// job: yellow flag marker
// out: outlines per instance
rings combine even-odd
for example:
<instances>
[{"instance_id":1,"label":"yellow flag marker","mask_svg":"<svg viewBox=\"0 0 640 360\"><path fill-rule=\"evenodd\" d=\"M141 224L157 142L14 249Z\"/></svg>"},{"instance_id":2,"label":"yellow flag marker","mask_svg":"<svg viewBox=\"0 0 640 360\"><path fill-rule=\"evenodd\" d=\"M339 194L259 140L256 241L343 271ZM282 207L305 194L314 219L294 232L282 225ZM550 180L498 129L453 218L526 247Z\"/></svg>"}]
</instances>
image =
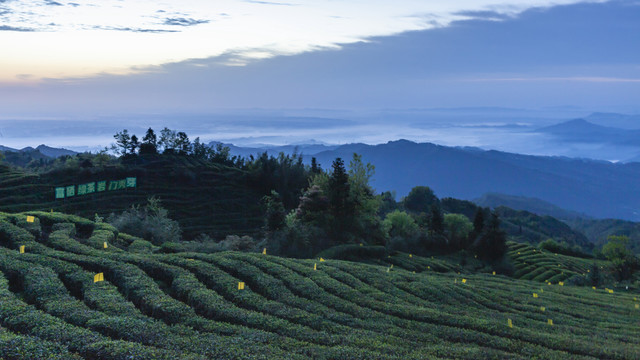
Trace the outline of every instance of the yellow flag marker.
<instances>
[{"instance_id":1,"label":"yellow flag marker","mask_svg":"<svg viewBox=\"0 0 640 360\"><path fill-rule=\"evenodd\" d=\"M496 275L496 272L494 271L493 270L492 275Z\"/></svg>"},{"instance_id":2,"label":"yellow flag marker","mask_svg":"<svg viewBox=\"0 0 640 360\"><path fill-rule=\"evenodd\" d=\"M319 259L320 262L324 262L326 260L322 258Z\"/></svg>"},{"instance_id":3,"label":"yellow flag marker","mask_svg":"<svg viewBox=\"0 0 640 360\"><path fill-rule=\"evenodd\" d=\"M25 253L25 246L23 245L22 244L19 248L19 253Z\"/></svg>"},{"instance_id":4,"label":"yellow flag marker","mask_svg":"<svg viewBox=\"0 0 640 360\"><path fill-rule=\"evenodd\" d=\"M561 286L564 286L564 282L559 282L560 287Z\"/></svg>"},{"instance_id":5,"label":"yellow flag marker","mask_svg":"<svg viewBox=\"0 0 640 360\"><path fill-rule=\"evenodd\" d=\"M35 221L35 217L33 216L27 216L27 222L32 223Z\"/></svg>"},{"instance_id":6,"label":"yellow flag marker","mask_svg":"<svg viewBox=\"0 0 640 360\"><path fill-rule=\"evenodd\" d=\"M95 275L94 276L94 283L102 281L104 281L104 275L103 273L99 273Z\"/></svg>"},{"instance_id":7,"label":"yellow flag marker","mask_svg":"<svg viewBox=\"0 0 640 360\"><path fill-rule=\"evenodd\" d=\"M245 286L245 283L243 282L239 282L238 285L238 290L244 290Z\"/></svg>"},{"instance_id":8,"label":"yellow flag marker","mask_svg":"<svg viewBox=\"0 0 640 360\"><path fill-rule=\"evenodd\" d=\"M507 324L509 328L513 328L513 324L511 319L508 319Z\"/></svg>"},{"instance_id":9,"label":"yellow flag marker","mask_svg":"<svg viewBox=\"0 0 640 360\"><path fill-rule=\"evenodd\" d=\"M317 263L314 263L314 271L317 270Z\"/></svg>"},{"instance_id":10,"label":"yellow flag marker","mask_svg":"<svg viewBox=\"0 0 640 360\"><path fill-rule=\"evenodd\" d=\"M552 319L548 319L548 325L553 326L553 320Z\"/></svg>"},{"instance_id":11,"label":"yellow flag marker","mask_svg":"<svg viewBox=\"0 0 640 360\"><path fill-rule=\"evenodd\" d=\"M536 298L538 298L538 294L537 293L533 293L533 297Z\"/></svg>"},{"instance_id":12,"label":"yellow flag marker","mask_svg":"<svg viewBox=\"0 0 640 360\"><path fill-rule=\"evenodd\" d=\"M107 242L104 242L103 244L103 248L106 249L108 248L108 246Z\"/></svg>"},{"instance_id":13,"label":"yellow flag marker","mask_svg":"<svg viewBox=\"0 0 640 360\"><path fill-rule=\"evenodd\" d=\"M463 284L466 283L467 280L463 278L462 281Z\"/></svg>"},{"instance_id":14,"label":"yellow flag marker","mask_svg":"<svg viewBox=\"0 0 640 360\"><path fill-rule=\"evenodd\" d=\"M264 248L262 254L265 255L267 254L267 252L266 248Z\"/></svg>"},{"instance_id":15,"label":"yellow flag marker","mask_svg":"<svg viewBox=\"0 0 640 360\"><path fill-rule=\"evenodd\" d=\"M541 306L540 309L543 313L546 309L544 306Z\"/></svg>"}]
</instances>

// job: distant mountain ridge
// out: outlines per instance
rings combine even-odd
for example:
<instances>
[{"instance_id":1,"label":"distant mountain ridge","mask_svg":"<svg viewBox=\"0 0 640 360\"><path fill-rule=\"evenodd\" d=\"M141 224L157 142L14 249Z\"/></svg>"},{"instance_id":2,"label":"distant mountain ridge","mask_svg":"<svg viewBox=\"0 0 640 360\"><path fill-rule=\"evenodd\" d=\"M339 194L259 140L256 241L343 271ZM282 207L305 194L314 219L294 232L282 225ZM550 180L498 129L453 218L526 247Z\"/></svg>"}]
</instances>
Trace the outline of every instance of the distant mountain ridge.
<instances>
[{"instance_id":1,"label":"distant mountain ridge","mask_svg":"<svg viewBox=\"0 0 640 360\"><path fill-rule=\"evenodd\" d=\"M398 140L379 145L354 144L344 145L332 150L319 153L314 155L323 168L329 168L336 157L344 158L346 164L354 153L362 154L363 160L377 166L372 185L379 191L394 190L400 196L406 195L413 186L424 185L432 187L438 196L471 200L490 192L538 198L562 208L598 218L617 218L636 221L640 219L640 163L621 164L595 160L523 155L496 151L471 150L437 145L430 143L417 143L405 140ZM305 161L310 161L311 156L305 156Z\"/></svg>"},{"instance_id":2,"label":"distant mountain ridge","mask_svg":"<svg viewBox=\"0 0 640 360\"><path fill-rule=\"evenodd\" d=\"M537 129L535 132L553 135L559 138L563 141L570 142L599 143L611 143L620 145L635 146L640 146L640 130L626 129L612 127L595 124L584 119L575 119L558 124Z\"/></svg>"},{"instance_id":3,"label":"distant mountain ridge","mask_svg":"<svg viewBox=\"0 0 640 360\"><path fill-rule=\"evenodd\" d=\"M551 216L558 219L565 220L582 218L588 220L589 216L583 213L576 212L563 209L549 202L539 199L522 196L518 196L495 193L488 193L472 201L482 207L496 208L502 206L517 210L527 211L538 215L547 216Z\"/></svg>"}]
</instances>

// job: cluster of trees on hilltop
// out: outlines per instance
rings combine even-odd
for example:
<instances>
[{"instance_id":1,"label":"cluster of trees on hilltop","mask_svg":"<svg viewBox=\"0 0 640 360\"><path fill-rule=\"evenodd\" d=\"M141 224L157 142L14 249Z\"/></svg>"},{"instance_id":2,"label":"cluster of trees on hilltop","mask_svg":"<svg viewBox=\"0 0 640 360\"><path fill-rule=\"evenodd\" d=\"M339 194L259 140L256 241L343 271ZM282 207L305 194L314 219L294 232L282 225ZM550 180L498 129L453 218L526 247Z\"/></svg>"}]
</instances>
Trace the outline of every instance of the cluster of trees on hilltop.
<instances>
[{"instance_id":1,"label":"cluster of trees on hilltop","mask_svg":"<svg viewBox=\"0 0 640 360\"><path fill-rule=\"evenodd\" d=\"M443 211L440 202L431 189L425 186L417 186L400 202L396 202L392 193L387 192L376 195L369 182L374 172L373 165L363 163L361 156L354 154L347 169L343 160L338 157L333 163L330 171L323 171L316 165L312 165L310 181L299 200L298 207L288 212L277 190L264 197L267 236L269 247L281 255L308 257L333 246L348 244L379 245L391 250L404 251L417 254L424 253L442 253L467 250L488 261L496 261L503 257L506 250L506 234L501 230L498 216L487 209L476 208L472 222L466 215Z\"/></svg>"}]
</instances>

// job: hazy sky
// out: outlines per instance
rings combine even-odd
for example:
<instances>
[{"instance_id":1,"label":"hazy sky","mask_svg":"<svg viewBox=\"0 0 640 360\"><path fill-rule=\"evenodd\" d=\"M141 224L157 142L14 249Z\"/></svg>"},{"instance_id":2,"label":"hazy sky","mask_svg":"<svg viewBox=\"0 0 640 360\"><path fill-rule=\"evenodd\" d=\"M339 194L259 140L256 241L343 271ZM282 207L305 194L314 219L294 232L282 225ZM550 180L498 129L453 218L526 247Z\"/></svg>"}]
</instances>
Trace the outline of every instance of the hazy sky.
<instances>
[{"instance_id":1,"label":"hazy sky","mask_svg":"<svg viewBox=\"0 0 640 360\"><path fill-rule=\"evenodd\" d=\"M184 0L146 1L134 0L66 1L44 0L0 0L0 105L6 117L64 114L83 116L125 113L204 113L223 108L382 108L480 106L503 106L526 107L567 106L640 110L640 1L518 0L460 0L454 1L402 0L390 1L368 0L261 1L255 0Z\"/></svg>"}]
</instances>

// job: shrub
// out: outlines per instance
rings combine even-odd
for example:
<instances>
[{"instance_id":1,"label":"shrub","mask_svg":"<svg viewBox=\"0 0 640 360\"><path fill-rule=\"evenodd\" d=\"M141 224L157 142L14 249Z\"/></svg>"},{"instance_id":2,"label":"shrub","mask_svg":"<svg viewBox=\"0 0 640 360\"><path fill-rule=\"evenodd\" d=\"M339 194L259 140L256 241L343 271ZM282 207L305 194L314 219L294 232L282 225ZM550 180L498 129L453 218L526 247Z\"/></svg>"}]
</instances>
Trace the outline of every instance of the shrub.
<instances>
[{"instance_id":1,"label":"shrub","mask_svg":"<svg viewBox=\"0 0 640 360\"><path fill-rule=\"evenodd\" d=\"M181 230L179 224L175 221L168 218L168 211L160 206L160 200L152 196L145 207L133 206L128 210L119 215L112 214L109 218L109 223L115 227L121 232L140 237L157 245L170 241L179 241L181 236Z\"/></svg>"}]
</instances>

